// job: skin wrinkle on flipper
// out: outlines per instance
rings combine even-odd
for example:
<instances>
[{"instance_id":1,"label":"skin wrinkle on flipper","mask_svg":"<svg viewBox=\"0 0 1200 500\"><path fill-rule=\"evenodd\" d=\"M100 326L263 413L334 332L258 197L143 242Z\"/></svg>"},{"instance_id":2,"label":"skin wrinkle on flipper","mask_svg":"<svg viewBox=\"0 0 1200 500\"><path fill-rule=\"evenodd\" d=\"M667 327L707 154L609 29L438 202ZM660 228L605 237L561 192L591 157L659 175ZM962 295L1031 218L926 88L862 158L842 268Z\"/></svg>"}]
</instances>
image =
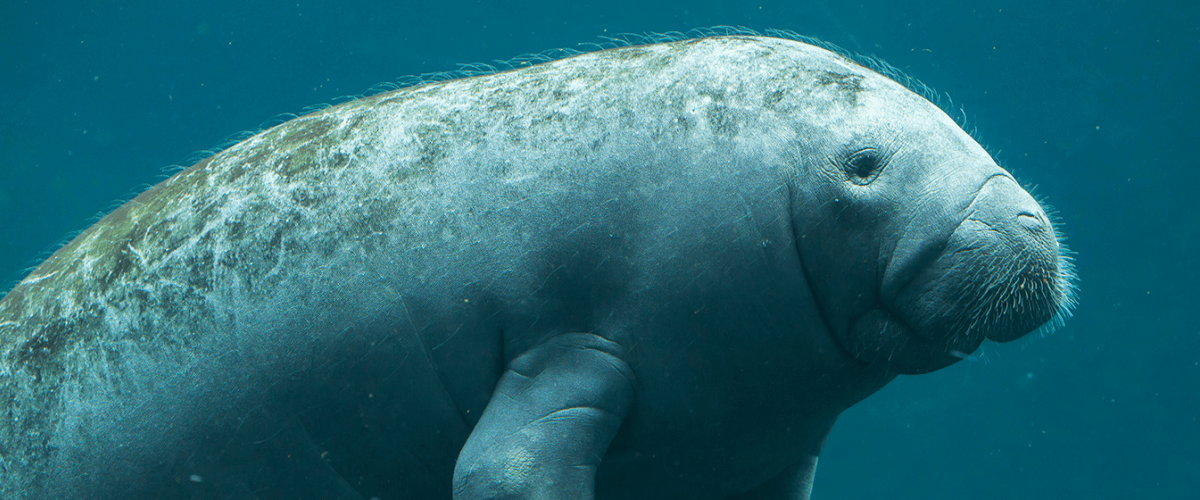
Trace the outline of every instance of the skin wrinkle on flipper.
<instances>
[{"instance_id":1,"label":"skin wrinkle on flipper","mask_svg":"<svg viewBox=\"0 0 1200 500\"><path fill-rule=\"evenodd\" d=\"M1056 271L1054 285L1028 315L1043 322L1068 305L1069 276L1050 232L1008 241L979 235L957 217L986 186L989 222L1039 208L948 116L891 81L819 48L779 39L734 35L596 52L519 70L395 90L294 119L200 162L122 207L65 247L0 302L1 391L14 398L0 435L0 462L10 469L0 488L16 496L189 497L260 489L287 496L417 496L487 496L489 489L570 497L590 492L593 480L600 498L758 496L811 483L815 458L836 415L900 373L926 372L958 360L953 349L972 351L985 337L1023 332L961 329L959 316L975 302L928 304L923 290L986 300L960 280L988 270L987 262L953 260L962 246L981 245ZM924 236L951 246L890 296L881 296L890 262L912 258L892 242L901 227L913 242ZM994 270L983 283L1005 285L1021 277ZM852 154L869 149L889 160L863 164ZM999 296L1002 315L1026 300ZM505 479L510 464L528 472ZM1022 245L1047 249L1021 257ZM929 319L929 331L904 326Z\"/></svg>"}]
</instances>

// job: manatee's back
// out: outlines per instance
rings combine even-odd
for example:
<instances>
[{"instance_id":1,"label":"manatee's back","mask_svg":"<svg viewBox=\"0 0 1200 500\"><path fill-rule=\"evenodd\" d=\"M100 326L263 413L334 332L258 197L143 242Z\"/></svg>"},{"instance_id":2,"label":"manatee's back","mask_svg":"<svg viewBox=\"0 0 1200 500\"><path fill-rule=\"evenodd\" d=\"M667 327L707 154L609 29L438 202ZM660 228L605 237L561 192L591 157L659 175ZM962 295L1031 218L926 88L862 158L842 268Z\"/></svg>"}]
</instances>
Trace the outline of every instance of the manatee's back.
<instances>
[{"instance_id":1,"label":"manatee's back","mask_svg":"<svg viewBox=\"0 0 1200 500\"><path fill-rule=\"evenodd\" d=\"M557 207L597 206L609 190L636 191L712 152L685 150L681 145L707 142L751 149L779 121L770 114L750 116L737 107L736 99L780 103L769 86L703 90L713 82L689 82L705 53L653 45L592 54L492 76L435 84L374 96L295 119L245 141L170 178L117 209L63 247L0 300L0 396L6 400L0 427L0 495L16 498L56 482L90 483L54 474L86 473L86 465L130 477L93 478L106 484L137 480L153 464L170 462L180 446L224 446L196 430L234 425L260 405L295 397L296 381L330 373L328 355L345 355L342 333L356 325L367 329L412 321L398 299L417 296L432 303L469 281L495 281L495 294L523 293L519 272L507 275L514 281L463 274L465 269L521 270L526 253L517 244L494 245L515 237L554 239L564 220ZM693 43L728 44L728 57L760 58L761 47L725 40ZM305 431L292 423L277 421L267 427L302 445ZM724 70L772 72L774 79L787 77L769 66L728 64ZM397 356L427 346L395 345ZM582 210L573 215L587 221L593 214ZM202 483L203 476L175 479Z\"/></svg>"}]
</instances>

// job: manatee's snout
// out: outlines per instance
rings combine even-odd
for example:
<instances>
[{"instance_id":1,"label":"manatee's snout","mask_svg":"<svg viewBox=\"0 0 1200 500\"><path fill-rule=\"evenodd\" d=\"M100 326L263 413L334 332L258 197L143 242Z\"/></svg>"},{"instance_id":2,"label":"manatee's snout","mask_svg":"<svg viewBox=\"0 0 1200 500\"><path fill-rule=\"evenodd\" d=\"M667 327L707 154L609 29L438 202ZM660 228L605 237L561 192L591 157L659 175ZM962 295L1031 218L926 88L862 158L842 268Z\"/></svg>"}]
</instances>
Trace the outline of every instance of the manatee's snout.
<instances>
[{"instance_id":1,"label":"manatee's snout","mask_svg":"<svg viewBox=\"0 0 1200 500\"><path fill-rule=\"evenodd\" d=\"M885 276L879 306L853 319L844 344L858 358L869 363L887 362L890 370L901 373L925 373L953 364L977 349L986 338L1000 343L1018 339L1050 321L1070 304L1070 270L1048 217L1038 203L1009 176L998 174L985 181L965 210L961 221L948 236L917 230L906 245L893 256L896 271ZM928 221L915 221L911 227L933 227Z\"/></svg>"},{"instance_id":2,"label":"manatee's snout","mask_svg":"<svg viewBox=\"0 0 1200 500\"><path fill-rule=\"evenodd\" d=\"M1061 307L1064 291L1059 288L1060 254L1057 238L1047 215L1033 197L1008 176L995 176L984 185L976 202L976 210L953 235L951 242L957 237L968 243L978 241L989 252L1009 265L993 265L981 261L972 265L986 265L984 282L990 284L993 295L983 294L977 297L976 306L986 308L989 300L999 307L982 315L979 330L987 339L999 342L1008 342L1024 336L1049 321Z\"/></svg>"},{"instance_id":3,"label":"manatee's snout","mask_svg":"<svg viewBox=\"0 0 1200 500\"><path fill-rule=\"evenodd\" d=\"M985 339L1006 342L1022 337L1051 320L1063 306L1066 286L1057 238L1048 217L1034 198L1007 175L995 175L985 182L968 208L966 217L950 236L941 254L896 295L892 308L917 336L935 342L945 342L954 353L970 353Z\"/></svg>"}]
</instances>

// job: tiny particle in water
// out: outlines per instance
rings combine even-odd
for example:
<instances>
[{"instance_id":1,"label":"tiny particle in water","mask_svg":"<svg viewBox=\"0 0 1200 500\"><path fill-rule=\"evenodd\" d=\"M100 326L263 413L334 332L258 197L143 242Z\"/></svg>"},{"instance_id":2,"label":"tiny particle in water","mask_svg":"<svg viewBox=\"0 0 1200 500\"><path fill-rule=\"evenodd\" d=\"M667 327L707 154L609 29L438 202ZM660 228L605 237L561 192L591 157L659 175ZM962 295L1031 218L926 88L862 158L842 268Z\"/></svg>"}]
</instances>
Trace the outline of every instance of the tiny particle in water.
<instances>
[{"instance_id":1,"label":"tiny particle in water","mask_svg":"<svg viewBox=\"0 0 1200 500\"><path fill-rule=\"evenodd\" d=\"M189 479L193 482L199 483L203 481L203 479L200 475L192 474L194 475L190 475Z\"/></svg>"},{"instance_id":2,"label":"tiny particle in water","mask_svg":"<svg viewBox=\"0 0 1200 500\"><path fill-rule=\"evenodd\" d=\"M957 358L973 362L977 362L983 359L981 355L972 353L969 353L957 350L950 350L949 354Z\"/></svg>"}]
</instances>

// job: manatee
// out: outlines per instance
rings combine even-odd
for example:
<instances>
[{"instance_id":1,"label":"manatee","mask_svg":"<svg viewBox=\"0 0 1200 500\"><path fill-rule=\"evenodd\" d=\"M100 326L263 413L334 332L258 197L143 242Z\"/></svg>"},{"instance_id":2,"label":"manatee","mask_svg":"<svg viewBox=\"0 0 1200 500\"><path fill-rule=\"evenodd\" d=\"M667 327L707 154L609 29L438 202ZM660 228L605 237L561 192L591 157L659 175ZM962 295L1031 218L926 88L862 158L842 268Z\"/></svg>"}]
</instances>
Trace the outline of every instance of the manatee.
<instances>
[{"instance_id":1,"label":"manatee","mask_svg":"<svg viewBox=\"0 0 1200 500\"><path fill-rule=\"evenodd\" d=\"M798 41L756 36L719 36L598 51L503 72L398 89L308 114L264 131L173 176L118 208L53 254L0 300L0 497L11 499L485 499L801 499L809 497L818 455L838 414L902 374L928 373L961 360L987 340L1008 342L1061 319L1072 301L1070 263L1043 208L942 110L915 92L841 54Z\"/></svg>"}]
</instances>

